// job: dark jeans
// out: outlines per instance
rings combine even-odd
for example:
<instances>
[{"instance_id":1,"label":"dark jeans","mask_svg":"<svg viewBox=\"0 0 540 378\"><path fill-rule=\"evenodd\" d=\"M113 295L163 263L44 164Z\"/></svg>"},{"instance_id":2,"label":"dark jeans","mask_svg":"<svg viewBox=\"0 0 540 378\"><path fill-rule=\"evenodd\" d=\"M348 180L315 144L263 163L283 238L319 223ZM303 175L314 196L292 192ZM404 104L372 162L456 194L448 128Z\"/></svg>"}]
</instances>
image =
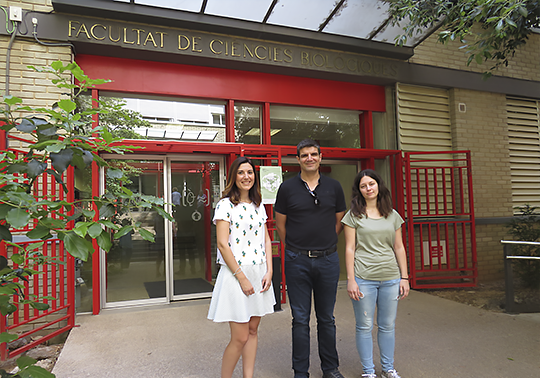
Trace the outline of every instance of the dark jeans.
<instances>
[{"instance_id":1,"label":"dark jeans","mask_svg":"<svg viewBox=\"0 0 540 378\"><path fill-rule=\"evenodd\" d=\"M317 329L319 352L321 363L321 368L324 372L336 369L339 365L336 343L336 331L334 315L337 288L340 272L338 252L327 256L312 258L302 254L286 250L285 257L285 269L287 289L292 315L292 363L296 378L309 377L310 337L310 329L311 299L313 294L315 311L317 319Z\"/></svg>"}]
</instances>

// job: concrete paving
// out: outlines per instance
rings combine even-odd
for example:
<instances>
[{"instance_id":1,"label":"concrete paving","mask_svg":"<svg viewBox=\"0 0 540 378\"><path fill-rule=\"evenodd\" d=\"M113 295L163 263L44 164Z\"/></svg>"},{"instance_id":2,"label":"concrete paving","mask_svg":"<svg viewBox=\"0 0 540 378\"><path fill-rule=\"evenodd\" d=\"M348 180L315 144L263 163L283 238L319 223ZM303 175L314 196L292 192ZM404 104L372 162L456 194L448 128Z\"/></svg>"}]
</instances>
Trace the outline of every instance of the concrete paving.
<instances>
[{"instance_id":1,"label":"concrete paving","mask_svg":"<svg viewBox=\"0 0 540 378\"><path fill-rule=\"evenodd\" d=\"M53 372L57 378L108 377L114 378L153 377L211 378L220 376L221 357L229 338L228 324L216 324L206 319L209 300L199 300L172 304L166 306L104 311L98 316L85 315L77 317L78 326L72 330ZM403 378L449 378L453 377L476 378L540 378L540 314L526 314L514 315L490 312L419 292L412 291L409 297L400 302L397 320L395 366ZM263 318L260 328L255 378L276 378L293 377L291 366L291 318L288 306L284 305L283 310ZM338 291L338 299L335 311L341 371L346 378L358 378L361 374L361 368L355 344L355 327L352 307L345 288ZM315 324L312 320L311 378L322 378L316 346ZM233 377L242 377L240 362ZM380 374L379 354L376 350L376 366Z\"/></svg>"}]
</instances>

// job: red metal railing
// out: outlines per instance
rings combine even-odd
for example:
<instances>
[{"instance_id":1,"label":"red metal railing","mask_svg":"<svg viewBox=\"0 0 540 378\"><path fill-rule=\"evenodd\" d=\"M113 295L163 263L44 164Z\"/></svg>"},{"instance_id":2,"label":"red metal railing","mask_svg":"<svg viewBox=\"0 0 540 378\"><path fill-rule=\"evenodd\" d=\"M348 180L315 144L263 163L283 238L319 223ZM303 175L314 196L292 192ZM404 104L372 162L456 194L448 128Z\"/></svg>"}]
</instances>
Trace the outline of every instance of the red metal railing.
<instances>
[{"instance_id":1,"label":"red metal railing","mask_svg":"<svg viewBox=\"0 0 540 378\"><path fill-rule=\"evenodd\" d=\"M40 252L45 256L49 256L59 262L50 264L27 266L29 268L40 272L29 277L27 282L19 278L14 281L23 285L22 297L26 299L35 296L39 302L45 303L50 306L48 310L42 311L33 308L28 304L21 304L19 297L15 296L13 302L18 308L13 314L6 316L4 321L0 323L0 332L7 332L19 334L19 338L35 338L31 342L17 349L9 350L5 342L0 345L0 352L2 360L16 356L74 327L74 308L73 304L74 292L73 278L73 269L68 268L74 266L72 257L64 250L62 242L58 239L50 239L41 248ZM12 252L17 254L18 250L10 251L3 242L0 246L0 254L7 257ZM28 241L16 243L22 247L34 242ZM55 299L38 299L50 296ZM16 264L12 264L14 269L20 268Z\"/></svg>"},{"instance_id":2,"label":"red metal railing","mask_svg":"<svg viewBox=\"0 0 540 378\"><path fill-rule=\"evenodd\" d=\"M411 280L411 287L417 288L469 287L477 285L477 274L476 235L470 151L445 151L443 152L429 152L405 153L404 162L405 176L407 233L407 240Z\"/></svg>"},{"instance_id":3,"label":"red metal railing","mask_svg":"<svg viewBox=\"0 0 540 378\"><path fill-rule=\"evenodd\" d=\"M9 349L6 343L0 344L0 359L4 360L16 356L73 328L75 323L74 260L72 256L67 253L61 240L54 238L46 241L39 249L42 255L54 259L57 263L49 263L41 265L35 264L25 267L39 272L31 276L25 277L28 281L18 278L14 280L24 287L21 291L22 297L14 296L13 303L17 306L17 310L3 319L0 323L0 332L7 332L18 334L19 338L30 338L30 343L16 349ZM57 183L53 176L45 173L41 178L34 183L33 194L38 198L59 199L73 201L74 189L73 168L69 168L64 175L64 180L68 187L67 195ZM7 246L4 242L0 242L0 255L9 258L14 253L19 253L21 249L35 242L26 238L25 233L31 229L31 225L19 230L11 230L18 248ZM10 135L7 140L3 131L0 136L2 150L8 149L17 155L25 153L24 144L31 143L25 139ZM33 298L40 302L48 304L50 309L42 311L35 309L29 304L21 303L21 298L25 299ZM23 144L21 148L10 148L6 145L8 140ZM51 218L58 218L57 213L52 213ZM20 268L17 264L13 263L12 269ZM25 179L21 174L21 180Z\"/></svg>"}]
</instances>

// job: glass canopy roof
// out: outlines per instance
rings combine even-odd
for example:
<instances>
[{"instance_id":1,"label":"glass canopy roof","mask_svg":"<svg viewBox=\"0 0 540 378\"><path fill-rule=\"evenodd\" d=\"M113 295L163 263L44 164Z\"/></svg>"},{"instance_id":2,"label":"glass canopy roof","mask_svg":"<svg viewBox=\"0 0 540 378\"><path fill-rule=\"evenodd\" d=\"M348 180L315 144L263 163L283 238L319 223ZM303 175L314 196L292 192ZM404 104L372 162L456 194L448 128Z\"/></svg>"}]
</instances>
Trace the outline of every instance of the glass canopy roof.
<instances>
[{"instance_id":1,"label":"glass canopy roof","mask_svg":"<svg viewBox=\"0 0 540 378\"><path fill-rule=\"evenodd\" d=\"M382 0L110 0L112 1L177 10L265 24L312 31L327 34L331 34L394 44L395 37L403 32L398 26L392 26L389 19L387 2ZM406 45L411 48L424 39L429 32L418 34L408 40Z\"/></svg>"}]
</instances>

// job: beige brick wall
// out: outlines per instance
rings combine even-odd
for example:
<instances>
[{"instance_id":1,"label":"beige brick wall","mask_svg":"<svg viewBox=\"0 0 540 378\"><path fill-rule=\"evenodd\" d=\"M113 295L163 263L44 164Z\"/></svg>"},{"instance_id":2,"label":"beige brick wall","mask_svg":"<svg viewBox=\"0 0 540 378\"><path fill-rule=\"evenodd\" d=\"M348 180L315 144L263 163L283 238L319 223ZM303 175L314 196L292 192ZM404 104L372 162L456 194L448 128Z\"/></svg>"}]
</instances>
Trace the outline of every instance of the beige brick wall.
<instances>
[{"instance_id":1,"label":"beige brick wall","mask_svg":"<svg viewBox=\"0 0 540 378\"><path fill-rule=\"evenodd\" d=\"M25 10L30 10L44 12L50 12L54 9L51 4L51 0L0 0L0 5L4 7L15 6L19 6Z\"/></svg>"},{"instance_id":2,"label":"beige brick wall","mask_svg":"<svg viewBox=\"0 0 540 378\"><path fill-rule=\"evenodd\" d=\"M24 105L44 107L50 106L61 98L62 91L51 84L52 75L41 72L36 72L27 66L48 66L56 60L62 60L64 64L72 61L72 55L69 47L58 47L41 45L34 41L28 39L16 38L13 44L11 53L9 79L10 81L9 86L10 94L22 98L24 102ZM4 60L0 65L0 91L4 94L5 86L5 75L6 65ZM2 36L0 39L0 51L6 51L9 43L8 37Z\"/></svg>"},{"instance_id":3,"label":"beige brick wall","mask_svg":"<svg viewBox=\"0 0 540 378\"><path fill-rule=\"evenodd\" d=\"M509 239L507 228L504 224L485 224L476 226L477 259L478 263L478 274L479 282L484 282L504 278L504 268L503 247L500 241Z\"/></svg>"},{"instance_id":4,"label":"beige brick wall","mask_svg":"<svg viewBox=\"0 0 540 378\"><path fill-rule=\"evenodd\" d=\"M9 79L9 86L10 94L23 99L25 105L36 107L48 107L60 99L61 90L52 85L50 81L52 77L45 73L38 73L29 68L28 65L41 66L47 66L57 59L66 63L72 61L72 55L69 47L44 46L27 37L17 36L14 41L11 52ZM5 7L14 6L19 6L26 10L52 12L51 0L28 0L12 1L0 0L0 5ZM0 36L0 50L4 59L0 59L0 93L4 94L5 90L6 53L10 38L6 36ZM27 19L27 29L32 27Z\"/></svg>"},{"instance_id":5,"label":"beige brick wall","mask_svg":"<svg viewBox=\"0 0 540 378\"><path fill-rule=\"evenodd\" d=\"M450 89L450 102L453 146L457 150L471 150L475 212L476 218L504 217L512 217L512 205L507 123L506 116L506 96L498 94L459 89ZM507 237L506 227L502 224L485 224L476 226L476 239L479 282L504 278L501 240ZM467 112L459 112L458 107L460 103L465 104Z\"/></svg>"},{"instance_id":6,"label":"beige brick wall","mask_svg":"<svg viewBox=\"0 0 540 378\"><path fill-rule=\"evenodd\" d=\"M474 62L467 66L467 60L469 56L464 49L458 49L463 44L458 41L453 41L443 45L437 41L437 33L434 33L418 46L414 50L414 55L409 61L414 63L481 73L488 70L495 64L489 61L479 65ZM515 55L510 61L508 67L502 67L493 72L494 75L516 78L520 79L540 81L540 60L538 54L540 50L540 34L532 33L525 45L518 48Z\"/></svg>"},{"instance_id":7,"label":"beige brick wall","mask_svg":"<svg viewBox=\"0 0 540 378\"><path fill-rule=\"evenodd\" d=\"M506 116L506 99L504 95L477 91L458 89L450 89L450 102L453 145L456 150L471 150L475 209L475 217L503 217L512 216L510 169L508 143L508 130ZM458 112L459 103L465 104L467 112Z\"/></svg>"}]
</instances>

